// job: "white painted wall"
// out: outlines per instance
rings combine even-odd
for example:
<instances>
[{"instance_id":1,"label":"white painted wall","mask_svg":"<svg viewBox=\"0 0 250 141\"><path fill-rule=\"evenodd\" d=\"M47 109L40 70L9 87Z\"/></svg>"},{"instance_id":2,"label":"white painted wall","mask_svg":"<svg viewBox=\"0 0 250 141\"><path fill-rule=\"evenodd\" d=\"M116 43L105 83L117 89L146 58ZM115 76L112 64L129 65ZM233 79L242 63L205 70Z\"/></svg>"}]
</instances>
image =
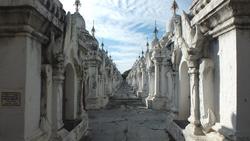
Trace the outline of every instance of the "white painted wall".
<instances>
[{"instance_id":1,"label":"white painted wall","mask_svg":"<svg viewBox=\"0 0 250 141\"><path fill-rule=\"evenodd\" d=\"M0 74L0 91L22 91L22 107L0 107L0 140L8 140L15 141L28 140L37 133L39 132L40 110L41 83L41 44L32 38L23 36L16 36L13 38L1 38L0 41L1 45L0 52L0 67L1 65Z\"/></svg>"},{"instance_id":2,"label":"white painted wall","mask_svg":"<svg viewBox=\"0 0 250 141\"><path fill-rule=\"evenodd\" d=\"M201 119L206 118L207 118L208 110L212 110L210 111L214 112L214 104L215 106L214 99L213 81L214 71L214 64L212 60L207 58L203 58L199 67L199 91L200 105L200 109Z\"/></svg>"},{"instance_id":3,"label":"white painted wall","mask_svg":"<svg viewBox=\"0 0 250 141\"><path fill-rule=\"evenodd\" d=\"M237 74L236 70L237 68L236 63L237 59L236 52L236 32L237 31L233 30L224 34L219 37L219 48L220 68L220 89L220 118L220 122L222 126L222 130L224 130L231 129L232 131L236 129L236 109L237 93L236 89L237 83Z\"/></svg>"},{"instance_id":4,"label":"white painted wall","mask_svg":"<svg viewBox=\"0 0 250 141\"><path fill-rule=\"evenodd\" d=\"M76 87L75 89L76 84L75 73L72 65L70 64L69 63L66 67L65 72L65 81L64 88L65 86L64 95L64 100L63 104L64 104L63 108L64 115L64 119L69 120L73 120L75 117L75 110L76 110L74 105L75 99Z\"/></svg>"},{"instance_id":5,"label":"white painted wall","mask_svg":"<svg viewBox=\"0 0 250 141\"><path fill-rule=\"evenodd\" d=\"M188 71L188 66L186 62L184 61L182 61L180 65L179 74L179 83L180 89L178 97L178 119L181 120L187 120L189 118L190 114L190 85Z\"/></svg>"},{"instance_id":6,"label":"white painted wall","mask_svg":"<svg viewBox=\"0 0 250 141\"><path fill-rule=\"evenodd\" d=\"M21 101L22 106L20 107L0 107L0 140L3 140L22 141L24 138L24 101L25 77L26 76L25 72L26 68L25 67L26 61L25 57L26 53L26 48L24 43L26 39L24 38L26 37L20 37L16 38L0 38L0 67L0 91L15 91L17 90L22 92L22 103Z\"/></svg>"},{"instance_id":7,"label":"white painted wall","mask_svg":"<svg viewBox=\"0 0 250 141\"><path fill-rule=\"evenodd\" d=\"M160 79L160 85L159 83L160 87L160 95L163 97L168 97L169 99L168 87L169 87L167 75L167 67L162 64L161 66Z\"/></svg>"},{"instance_id":8,"label":"white painted wall","mask_svg":"<svg viewBox=\"0 0 250 141\"><path fill-rule=\"evenodd\" d=\"M40 109L41 89L41 44L33 38L27 37L26 40L26 70L25 91L25 139L29 139L30 138L39 132L40 113Z\"/></svg>"},{"instance_id":9,"label":"white painted wall","mask_svg":"<svg viewBox=\"0 0 250 141\"><path fill-rule=\"evenodd\" d=\"M250 131L249 127L250 123L250 114L249 110L250 104L250 57L250 30L237 30L237 120L237 134L238 140L250 140Z\"/></svg>"},{"instance_id":10,"label":"white painted wall","mask_svg":"<svg viewBox=\"0 0 250 141\"><path fill-rule=\"evenodd\" d=\"M221 70L220 61L220 54L219 49L220 51L218 39L217 38L212 41L211 41L209 50L210 56L214 64L214 68L213 83L213 87L214 89L213 94L214 112L216 119L217 122L220 122L220 92L220 68Z\"/></svg>"}]
</instances>

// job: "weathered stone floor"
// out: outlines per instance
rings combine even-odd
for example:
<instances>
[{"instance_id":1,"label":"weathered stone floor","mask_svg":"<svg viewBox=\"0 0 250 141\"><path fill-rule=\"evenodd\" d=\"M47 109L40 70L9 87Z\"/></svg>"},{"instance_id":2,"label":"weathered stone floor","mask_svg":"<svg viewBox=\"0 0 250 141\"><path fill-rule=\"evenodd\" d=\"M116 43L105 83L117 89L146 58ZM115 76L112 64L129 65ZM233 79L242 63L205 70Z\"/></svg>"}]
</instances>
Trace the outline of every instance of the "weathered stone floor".
<instances>
[{"instance_id":1,"label":"weathered stone floor","mask_svg":"<svg viewBox=\"0 0 250 141\"><path fill-rule=\"evenodd\" d=\"M167 112L163 111L157 111L146 109L142 103L141 103L140 99L136 98L131 89L125 84L118 93L124 96L122 97L119 96L112 99L106 109L92 111L88 111L89 117L89 139L87 140L94 141L168 141L169 137L168 133L166 129L166 120Z\"/></svg>"}]
</instances>

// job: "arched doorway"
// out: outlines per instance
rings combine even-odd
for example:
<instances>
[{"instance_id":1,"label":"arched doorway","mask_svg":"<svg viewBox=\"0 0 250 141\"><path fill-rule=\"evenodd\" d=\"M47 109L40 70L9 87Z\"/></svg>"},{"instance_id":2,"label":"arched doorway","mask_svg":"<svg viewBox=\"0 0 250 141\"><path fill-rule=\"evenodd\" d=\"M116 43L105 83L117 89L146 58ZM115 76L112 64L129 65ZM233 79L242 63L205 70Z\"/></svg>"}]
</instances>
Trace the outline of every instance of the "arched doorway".
<instances>
[{"instance_id":1,"label":"arched doorway","mask_svg":"<svg viewBox=\"0 0 250 141\"><path fill-rule=\"evenodd\" d=\"M179 84L180 88L178 100L178 119L181 120L187 120L189 118L190 114L190 83L188 71L188 66L186 61L182 61L180 66L179 73Z\"/></svg>"},{"instance_id":2,"label":"arched doorway","mask_svg":"<svg viewBox=\"0 0 250 141\"><path fill-rule=\"evenodd\" d=\"M64 123L68 121L73 120L75 117L74 113L75 109L74 107L75 103L74 97L75 99L75 94L76 78L74 70L72 65L70 64L68 64L65 69L65 80L64 87L63 104L63 119Z\"/></svg>"}]
</instances>

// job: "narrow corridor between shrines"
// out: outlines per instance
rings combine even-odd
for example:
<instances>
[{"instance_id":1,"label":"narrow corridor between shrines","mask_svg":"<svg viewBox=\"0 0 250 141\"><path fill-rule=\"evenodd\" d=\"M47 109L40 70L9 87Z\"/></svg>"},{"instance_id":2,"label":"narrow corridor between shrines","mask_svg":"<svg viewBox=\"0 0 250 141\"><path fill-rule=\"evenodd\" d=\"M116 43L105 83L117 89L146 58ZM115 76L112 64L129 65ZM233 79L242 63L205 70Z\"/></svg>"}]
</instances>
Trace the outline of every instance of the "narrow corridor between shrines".
<instances>
[{"instance_id":1,"label":"narrow corridor between shrines","mask_svg":"<svg viewBox=\"0 0 250 141\"><path fill-rule=\"evenodd\" d=\"M115 95L111 98L109 103L105 109L99 110L92 110L88 111L89 115L89 135L87 141L168 141L170 137L166 129L166 123L167 111L155 111L150 109L146 109L145 104L143 104L141 99L137 97L135 93L131 87L125 82L123 82L122 86Z\"/></svg>"}]
</instances>

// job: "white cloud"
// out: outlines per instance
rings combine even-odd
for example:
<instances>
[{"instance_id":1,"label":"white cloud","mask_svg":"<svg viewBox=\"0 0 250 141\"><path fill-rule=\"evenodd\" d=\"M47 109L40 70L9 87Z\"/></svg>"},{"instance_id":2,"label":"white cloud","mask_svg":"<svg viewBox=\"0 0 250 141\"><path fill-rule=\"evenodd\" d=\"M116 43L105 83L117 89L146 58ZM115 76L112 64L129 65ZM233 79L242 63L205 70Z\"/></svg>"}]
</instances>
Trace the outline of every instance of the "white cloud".
<instances>
[{"instance_id":1,"label":"white cloud","mask_svg":"<svg viewBox=\"0 0 250 141\"><path fill-rule=\"evenodd\" d=\"M151 37L154 26L154 21L157 20L157 24L161 31L165 30L165 25L172 14L170 8L173 0L87 0L81 0L82 6L80 12L83 16L86 22L87 29L90 30L92 27L92 21L95 20L96 35L98 39L104 38L104 43L105 40L114 41L114 42L105 43L114 59L120 71L122 72L130 68L138 56L144 46L144 51L145 49L146 37ZM60 0L63 4L65 9L74 13L75 9L73 5L75 0ZM191 0L177 0L180 4L180 9L185 9L187 5L191 3ZM148 29L153 29L149 31Z\"/></svg>"}]
</instances>

